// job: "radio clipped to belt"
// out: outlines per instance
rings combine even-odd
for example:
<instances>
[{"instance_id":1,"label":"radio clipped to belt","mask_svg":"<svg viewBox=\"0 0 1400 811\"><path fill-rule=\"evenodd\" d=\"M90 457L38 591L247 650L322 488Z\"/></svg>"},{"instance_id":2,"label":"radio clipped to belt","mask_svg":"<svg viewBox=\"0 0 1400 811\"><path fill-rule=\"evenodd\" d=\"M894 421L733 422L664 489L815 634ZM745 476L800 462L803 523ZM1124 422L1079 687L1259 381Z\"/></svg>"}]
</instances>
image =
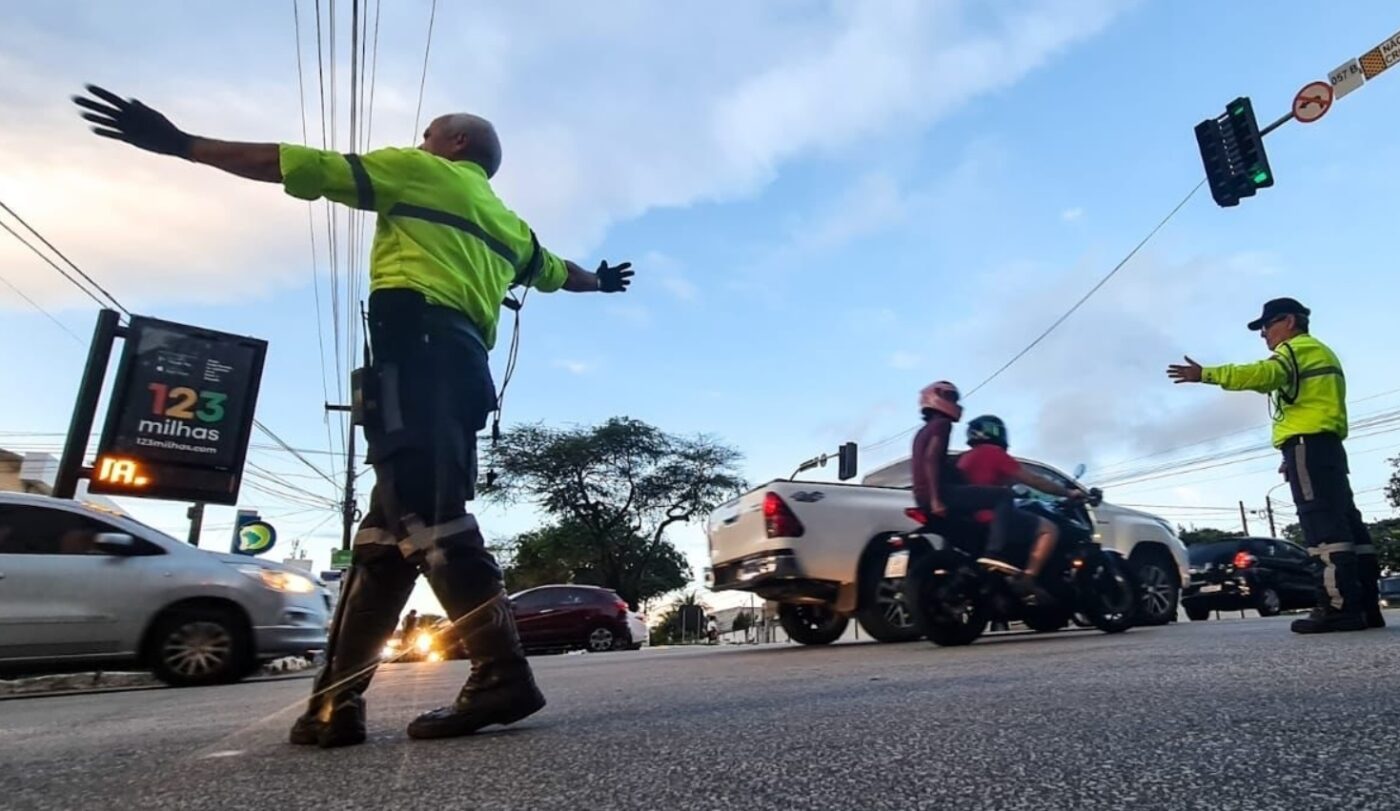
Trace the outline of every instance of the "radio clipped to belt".
<instances>
[{"instance_id":1,"label":"radio clipped to belt","mask_svg":"<svg viewBox=\"0 0 1400 811\"><path fill-rule=\"evenodd\" d=\"M382 426L382 387L377 374L374 371L369 340L369 324L366 310L362 302L361 309L363 325L363 365L350 373L351 389L351 420L352 424L368 430L379 430Z\"/></svg>"}]
</instances>

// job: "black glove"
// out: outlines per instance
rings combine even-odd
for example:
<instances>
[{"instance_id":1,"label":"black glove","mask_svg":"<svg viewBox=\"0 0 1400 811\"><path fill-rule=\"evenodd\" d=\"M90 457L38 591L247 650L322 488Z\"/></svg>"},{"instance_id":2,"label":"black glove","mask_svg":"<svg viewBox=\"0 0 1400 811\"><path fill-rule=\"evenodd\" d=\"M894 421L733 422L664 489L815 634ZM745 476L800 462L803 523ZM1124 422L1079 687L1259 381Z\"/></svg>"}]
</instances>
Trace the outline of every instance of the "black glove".
<instances>
[{"instance_id":1,"label":"black glove","mask_svg":"<svg viewBox=\"0 0 1400 811\"><path fill-rule=\"evenodd\" d=\"M165 116L134 99L128 101L100 87L89 84L86 89L101 102L78 96L73 97L74 103L90 112L82 114L82 118L97 125L91 130L98 135L124 141L142 149L162 154L188 157L193 137L178 129Z\"/></svg>"},{"instance_id":2,"label":"black glove","mask_svg":"<svg viewBox=\"0 0 1400 811\"><path fill-rule=\"evenodd\" d=\"M625 262L615 266L610 266L604 260L599 266L596 273L599 280L599 290L606 293L625 292L630 284L634 271L630 270L631 262Z\"/></svg>"}]
</instances>

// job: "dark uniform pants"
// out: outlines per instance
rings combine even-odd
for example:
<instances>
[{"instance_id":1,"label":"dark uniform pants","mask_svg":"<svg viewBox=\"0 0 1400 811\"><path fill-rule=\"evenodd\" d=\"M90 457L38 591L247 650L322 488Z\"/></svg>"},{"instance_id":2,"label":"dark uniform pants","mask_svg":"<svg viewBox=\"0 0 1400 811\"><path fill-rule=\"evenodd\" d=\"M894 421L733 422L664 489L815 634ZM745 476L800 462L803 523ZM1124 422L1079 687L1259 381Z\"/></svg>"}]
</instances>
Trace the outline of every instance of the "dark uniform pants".
<instances>
[{"instance_id":1,"label":"dark uniform pants","mask_svg":"<svg viewBox=\"0 0 1400 811\"><path fill-rule=\"evenodd\" d=\"M379 658L420 573L424 573L448 615L464 632L463 618L494 600L503 603L502 574L466 504L474 495L476 473L476 434L485 426L496 399L486 351L473 325L457 311L427 304L420 294L406 290L379 290L369 300L369 334L373 358L361 388L368 461L377 474L369 508L354 539L353 564L341 591L343 604L331 631L330 660L320 675L315 694L343 681L328 698L331 704L346 693L359 694L368 686ZM508 609L493 605L481 615L499 630L508 631L507 648L514 649L514 626Z\"/></svg>"},{"instance_id":2,"label":"dark uniform pants","mask_svg":"<svg viewBox=\"0 0 1400 811\"><path fill-rule=\"evenodd\" d=\"M1378 574L1375 551L1355 503L1349 480L1348 461L1342 442L1336 435L1324 433L1291 437L1282 446L1285 474L1290 485L1307 547L1314 558L1318 606L1329 611L1363 612L1368 594L1371 606L1376 603L1374 574ZM1372 584L1364 590L1362 586L1362 570L1370 574Z\"/></svg>"}]
</instances>

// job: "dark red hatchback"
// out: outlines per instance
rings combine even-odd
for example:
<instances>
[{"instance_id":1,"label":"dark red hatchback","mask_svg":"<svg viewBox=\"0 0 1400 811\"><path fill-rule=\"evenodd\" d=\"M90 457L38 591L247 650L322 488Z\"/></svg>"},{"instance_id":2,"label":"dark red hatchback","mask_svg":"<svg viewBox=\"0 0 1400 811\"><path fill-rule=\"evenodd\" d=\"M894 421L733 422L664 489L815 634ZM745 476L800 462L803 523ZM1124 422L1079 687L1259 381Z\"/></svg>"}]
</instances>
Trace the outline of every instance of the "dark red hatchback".
<instances>
[{"instance_id":1,"label":"dark red hatchback","mask_svg":"<svg viewBox=\"0 0 1400 811\"><path fill-rule=\"evenodd\" d=\"M577 585L551 585L524 590L510 597L522 644L528 650L584 649L597 652L634 647L629 631L627 605L615 592L601 587Z\"/></svg>"}]
</instances>

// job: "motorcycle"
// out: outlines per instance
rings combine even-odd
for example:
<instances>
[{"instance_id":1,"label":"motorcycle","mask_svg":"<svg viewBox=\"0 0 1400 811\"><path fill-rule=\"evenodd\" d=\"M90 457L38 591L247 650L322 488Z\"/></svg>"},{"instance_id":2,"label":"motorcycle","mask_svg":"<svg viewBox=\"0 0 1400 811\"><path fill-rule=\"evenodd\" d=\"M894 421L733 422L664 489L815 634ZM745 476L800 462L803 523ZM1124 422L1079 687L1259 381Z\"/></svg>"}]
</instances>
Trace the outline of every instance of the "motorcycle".
<instances>
[{"instance_id":1,"label":"motorcycle","mask_svg":"<svg viewBox=\"0 0 1400 811\"><path fill-rule=\"evenodd\" d=\"M894 561L899 552L891 556L891 567L905 569L903 595L918 631L939 646L968 645L981 636L989 623L1019 621L1036 632L1058 631L1071 623L1091 625L1106 633L1120 633L1131 627L1136 606L1137 587L1122 555L1095 542L1091 507L1101 503L1102 495L1097 489L1090 492L1088 502L1071 500L1051 502L1018 497L1017 507L1053 523L1059 528L1059 540L1040 580L1041 595L1031 606L1015 594L1008 579L1022 573L1015 567L984 558L985 528L970 522L943 519L915 532L896 536L891 543L903 547L904 561Z\"/></svg>"}]
</instances>

